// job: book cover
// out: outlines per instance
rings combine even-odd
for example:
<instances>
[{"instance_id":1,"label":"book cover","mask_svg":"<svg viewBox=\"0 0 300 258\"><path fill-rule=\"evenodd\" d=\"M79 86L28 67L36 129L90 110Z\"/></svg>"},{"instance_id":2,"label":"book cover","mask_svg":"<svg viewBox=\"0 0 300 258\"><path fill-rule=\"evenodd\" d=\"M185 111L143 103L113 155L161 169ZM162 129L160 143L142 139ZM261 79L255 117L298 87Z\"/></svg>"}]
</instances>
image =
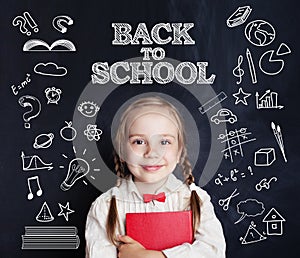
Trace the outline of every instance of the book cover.
<instances>
[{"instance_id":1,"label":"book cover","mask_svg":"<svg viewBox=\"0 0 300 258\"><path fill-rule=\"evenodd\" d=\"M193 243L192 211L180 211L178 212L158 212L136 213L126 213L126 234L140 243L147 249L152 250L156 250L160 251L169 248L186 243ZM172 230L176 225L176 231Z\"/></svg>"}]
</instances>

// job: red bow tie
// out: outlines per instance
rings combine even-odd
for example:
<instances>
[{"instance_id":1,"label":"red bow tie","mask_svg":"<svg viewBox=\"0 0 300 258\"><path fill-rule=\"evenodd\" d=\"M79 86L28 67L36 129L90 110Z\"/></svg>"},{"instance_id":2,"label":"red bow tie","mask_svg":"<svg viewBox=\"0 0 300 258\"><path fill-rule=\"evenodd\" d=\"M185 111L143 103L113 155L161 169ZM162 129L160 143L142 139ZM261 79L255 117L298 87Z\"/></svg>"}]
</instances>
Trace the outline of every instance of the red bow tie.
<instances>
[{"instance_id":1,"label":"red bow tie","mask_svg":"<svg viewBox=\"0 0 300 258\"><path fill-rule=\"evenodd\" d=\"M158 194L144 194L143 197L145 203L152 202L150 201L156 200L160 202L165 202L166 197L164 192L162 192Z\"/></svg>"}]
</instances>

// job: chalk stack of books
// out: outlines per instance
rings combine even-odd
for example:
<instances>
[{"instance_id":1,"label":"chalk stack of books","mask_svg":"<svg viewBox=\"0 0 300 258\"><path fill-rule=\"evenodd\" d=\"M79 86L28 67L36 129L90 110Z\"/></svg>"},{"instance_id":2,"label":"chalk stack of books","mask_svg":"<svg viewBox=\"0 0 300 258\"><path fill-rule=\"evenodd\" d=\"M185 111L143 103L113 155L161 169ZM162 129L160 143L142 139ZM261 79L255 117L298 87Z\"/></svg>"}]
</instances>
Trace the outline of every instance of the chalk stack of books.
<instances>
[{"instance_id":1,"label":"chalk stack of books","mask_svg":"<svg viewBox=\"0 0 300 258\"><path fill-rule=\"evenodd\" d=\"M22 235L22 249L78 249L80 242L80 240L77 234L77 228L72 226L25 226L25 235Z\"/></svg>"}]
</instances>

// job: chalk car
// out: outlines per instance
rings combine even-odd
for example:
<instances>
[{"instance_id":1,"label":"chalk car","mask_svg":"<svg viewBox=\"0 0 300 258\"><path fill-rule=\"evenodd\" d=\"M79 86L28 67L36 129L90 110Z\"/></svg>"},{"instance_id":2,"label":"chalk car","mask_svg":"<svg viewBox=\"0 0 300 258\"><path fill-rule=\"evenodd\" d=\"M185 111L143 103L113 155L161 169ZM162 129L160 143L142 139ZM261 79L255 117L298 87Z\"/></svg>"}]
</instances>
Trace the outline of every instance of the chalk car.
<instances>
[{"instance_id":1,"label":"chalk car","mask_svg":"<svg viewBox=\"0 0 300 258\"><path fill-rule=\"evenodd\" d=\"M221 122L228 122L232 124L236 122L237 120L237 116L233 114L231 110L225 108L221 108L216 114L211 117L211 121L215 123L215 124L219 124Z\"/></svg>"}]
</instances>

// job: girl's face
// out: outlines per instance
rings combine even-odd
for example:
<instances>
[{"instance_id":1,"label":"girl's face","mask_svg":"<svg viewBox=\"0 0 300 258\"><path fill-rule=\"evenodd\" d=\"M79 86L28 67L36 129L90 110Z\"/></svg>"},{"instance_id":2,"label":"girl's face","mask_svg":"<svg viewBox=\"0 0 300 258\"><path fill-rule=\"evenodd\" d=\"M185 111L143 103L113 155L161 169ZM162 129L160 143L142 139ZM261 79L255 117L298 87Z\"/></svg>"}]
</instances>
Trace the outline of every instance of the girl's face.
<instances>
[{"instance_id":1,"label":"girl's face","mask_svg":"<svg viewBox=\"0 0 300 258\"><path fill-rule=\"evenodd\" d=\"M127 167L133 175L135 181L150 183L157 182L161 180L173 172L178 162L181 155L181 148L178 139L178 128L171 118L168 118L165 114L155 113L147 113L137 117L129 127L128 137L128 141L126 145L126 159Z\"/></svg>"}]
</instances>

